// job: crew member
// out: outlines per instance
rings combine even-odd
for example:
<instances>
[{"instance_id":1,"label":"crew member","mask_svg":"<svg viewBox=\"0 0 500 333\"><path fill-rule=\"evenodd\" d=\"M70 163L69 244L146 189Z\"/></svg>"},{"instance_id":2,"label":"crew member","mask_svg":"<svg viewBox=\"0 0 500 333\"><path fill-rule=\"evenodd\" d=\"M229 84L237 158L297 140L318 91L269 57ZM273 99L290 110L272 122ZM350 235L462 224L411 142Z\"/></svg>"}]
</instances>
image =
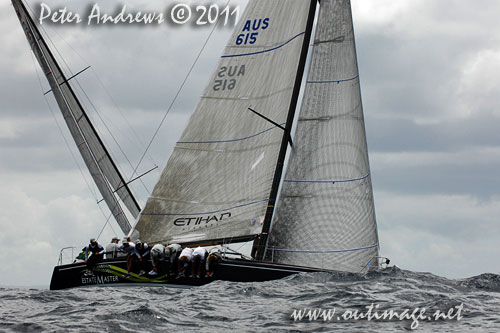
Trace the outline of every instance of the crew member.
<instances>
[{"instance_id":1,"label":"crew member","mask_svg":"<svg viewBox=\"0 0 500 333\"><path fill-rule=\"evenodd\" d=\"M205 265L206 272L206 276L209 277L213 277L215 267L220 260L221 258L220 250L216 247L213 247L209 252L206 262L206 267Z\"/></svg>"},{"instance_id":2,"label":"crew member","mask_svg":"<svg viewBox=\"0 0 500 333\"><path fill-rule=\"evenodd\" d=\"M105 250L106 259L116 259L118 255L119 249L119 244L118 246L119 240L119 238L115 236L115 237L112 238L111 243L106 246L106 252Z\"/></svg>"},{"instance_id":3,"label":"crew member","mask_svg":"<svg viewBox=\"0 0 500 333\"><path fill-rule=\"evenodd\" d=\"M122 239L122 244L123 245L119 246L119 250L127 255L127 274L124 276L126 277L130 276L130 272L132 269L134 264L138 261L140 256L138 252L136 250L135 244L131 242L126 238Z\"/></svg>"},{"instance_id":4,"label":"crew member","mask_svg":"<svg viewBox=\"0 0 500 333\"><path fill-rule=\"evenodd\" d=\"M167 268L167 272L174 272L176 271L175 266L179 256L181 253L182 249L181 245L177 244L169 244L165 249L165 260L168 267Z\"/></svg>"},{"instance_id":5,"label":"crew member","mask_svg":"<svg viewBox=\"0 0 500 333\"><path fill-rule=\"evenodd\" d=\"M165 260L165 246L161 244L155 244L151 250L150 254L151 258L152 265L152 269L148 274L152 276L156 276L161 267Z\"/></svg>"},{"instance_id":6,"label":"crew member","mask_svg":"<svg viewBox=\"0 0 500 333\"><path fill-rule=\"evenodd\" d=\"M192 261L192 265L191 276L189 277L194 277L196 273L196 278L200 278L201 277L202 269L204 268L205 264L205 260L208 254L208 252L205 248L201 247L197 247L193 252Z\"/></svg>"},{"instance_id":7,"label":"crew member","mask_svg":"<svg viewBox=\"0 0 500 333\"><path fill-rule=\"evenodd\" d=\"M150 251L149 247L147 243L142 243L141 240L137 240L136 243L136 251L138 252L139 256L139 261L140 275L145 274L145 270L147 263L147 259L150 253Z\"/></svg>"},{"instance_id":8,"label":"crew member","mask_svg":"<svg viewBox=\"0 0 500 333\"><path fill-rule=\"evenodd\" d=\"M184 248L180 254L178 261L178 278L183 277L185 277L185 272L186 270L189 266L191 262L193 254L193 249L191 248Z\"/></svg>"},{"instance_id":9,"label":"crew member","mask_svg":"<svg viewBox=\"0 0 500 333\"><path fill-rule=\"evenodd\" d=\"M103 246L98 243L95 238L91 238L90 240L90 244L85 248L85 259L87 266L88 269L92 269L98 262L102 261L104 253L105 252Z\"/></svg>"}]
</instances>

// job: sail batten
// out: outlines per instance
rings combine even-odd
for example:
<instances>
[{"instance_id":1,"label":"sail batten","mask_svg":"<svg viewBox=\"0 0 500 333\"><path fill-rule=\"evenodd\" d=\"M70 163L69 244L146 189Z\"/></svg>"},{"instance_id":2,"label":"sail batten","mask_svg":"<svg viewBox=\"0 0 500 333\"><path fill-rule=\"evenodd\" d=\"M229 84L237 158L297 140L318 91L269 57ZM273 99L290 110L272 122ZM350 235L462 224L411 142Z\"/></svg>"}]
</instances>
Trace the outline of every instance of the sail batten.
<instances>
[{"instance_id":1,"label":"sail batten","mask_svg":"<svg viewBox=\"0 0 500 333\"><path fill-rule=\"evenodd\" d=\"M369 266L375 267L378 254L378 240L362 107L350 4L350 0L322 0L308 76L294 140L294 149L290 157L269 237L267 257L278 263L299 265L327 269L358 272Z\"/></svg>"},{"instance_id":2,"label":"sail batten","mask_svg":"<svg viewBox=\"0 0 500 333\"><path fill-rule=\"evenodd\" d=\"M107 205L123 232L129 233L131 226L118 201L114 194L115 191L134 218L139 215L140 208L138 204L101 140L70 85L69 80L65 76L33 20L29 15L21 0L11 0L32 50L40 65L47 79L60 110L80 153Z\"/></svg>"}]
</instances>

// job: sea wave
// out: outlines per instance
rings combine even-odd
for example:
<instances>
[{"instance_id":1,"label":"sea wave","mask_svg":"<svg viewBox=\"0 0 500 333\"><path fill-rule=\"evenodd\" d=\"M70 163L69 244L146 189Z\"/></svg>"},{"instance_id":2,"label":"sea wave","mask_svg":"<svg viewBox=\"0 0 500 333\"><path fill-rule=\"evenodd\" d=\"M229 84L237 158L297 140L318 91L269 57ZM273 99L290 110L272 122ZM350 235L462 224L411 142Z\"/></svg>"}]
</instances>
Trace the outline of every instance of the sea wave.
<instances>
[{"instance_id":1,"label":"sea wave","mask_svg":"<svg viewBox=\"0 0 500 333\"><path fill-rule=\"evenodd\" d=\"M161 287L98 287L53 291L36 289L0 288L0 331L38 332L42 331L61 332L79 332L96 331L129 332L135 331L152 332L171 330L212 332L297 331L325 331L340 330L354 332L394 332L411 329L412 319L377 320L365 318L336 320L346 313L365 313L370 309L379 313L391 310L399 312L425 309L430 318L419 320L416 331L462 332L467 330L482 331L497 331L500 327L500 275L488 273L465 279L448 279L429 273L414 272L392 267L364 275L348 273L301 273L279 280L255 283L235 283L224 281L216 281L205 286L188 289L177 289ZM310 319L294 320L292 312L306 309L329 310L335 309L335 320ZM460 318L434 320L430 315L437 311L446 312L453 308L456 313L460 306L464 307Z\"/></svg>"}]
</instances>

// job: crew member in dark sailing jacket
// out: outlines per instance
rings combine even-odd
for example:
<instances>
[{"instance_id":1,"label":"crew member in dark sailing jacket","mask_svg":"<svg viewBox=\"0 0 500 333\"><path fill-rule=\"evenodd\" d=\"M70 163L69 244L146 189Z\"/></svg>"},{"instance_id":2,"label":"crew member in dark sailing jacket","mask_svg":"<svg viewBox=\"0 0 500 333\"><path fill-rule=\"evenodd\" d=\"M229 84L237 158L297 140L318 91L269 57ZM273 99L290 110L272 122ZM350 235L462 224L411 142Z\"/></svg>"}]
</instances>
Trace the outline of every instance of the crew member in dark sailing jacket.
<instances>
[{"instance_id":1,"label":"crew member in dark sailing jacket","mask_svg":"<svg viewBox=\"0 0 500 333\"><path fill-rule=\"evenodd\" d=\"M85 259L87 266L88 270L94 267L98 262L102 261L103 257L105 251L102 245L101 245L93 238L90 239L90 243L85 249Z\"/></svg>"},{"instance_id":2,"label":"crew member in dark sailing jacket","mask_svg":"<svg viewBox=\"0 0 500 333\"><path fill-rule=\"evenodd\" d=\"M140 274L145 274L145 271L147 263L147 259L150 253L150 251L149 247L147 243L143 243L139 240L137 240L136 243L136 250L139 255L139 266Z\"/></svg>"}]
</instances>

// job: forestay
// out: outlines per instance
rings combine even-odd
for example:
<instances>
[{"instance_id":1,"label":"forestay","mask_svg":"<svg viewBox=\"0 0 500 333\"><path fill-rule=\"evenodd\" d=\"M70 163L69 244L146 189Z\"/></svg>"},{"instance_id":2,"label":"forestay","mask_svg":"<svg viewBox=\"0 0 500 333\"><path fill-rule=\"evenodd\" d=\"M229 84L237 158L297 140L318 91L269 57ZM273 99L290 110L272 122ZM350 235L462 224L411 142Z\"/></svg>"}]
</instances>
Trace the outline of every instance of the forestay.
<instances>
[{"instance_id":1,"label":"forestay","mask_svg":"<svg viewBox=\"0 0 500 333\"><path fill-rule=\"evenodd\" d=\"M78 148L99 190L112 213L124 233L128 233L131 228L130 224L114 194L116 192L132 215L137 218L140 208L100 139L67 80L48 47L35 24L28 14L24 5L20 0L11 0L13 4L29 43L49 83L55 98Z\"/></svg>"},{"instance_id":2,"label":"forestay","mask_svg":"<svg viewBox=\"0 0 500 333\"><path fill-rule=\"evenodd\" d=\"M366 267L377 265L374 257L378 256L378 242L361 99L350 4L350 0L322 0L320 7L320 14L314 41L314 47L302 105L294 139L294 145L273 222L268 247L267 256L275 262L328 269L357 272Z\"/></svg>"},{"instance_id":3,"label":"forestay","mask_svg":"<svg viewBox=\"0 0 500 333\"><path fill-rule=\"evenodd\" d=\"M222 242L250 239L261 232L283 134L283 130L250 112L249 107L280 124L286 122L305 32L311 2L302 0L257 0L250 1L205 91L150 197L136 227L141 239L151 242L201 243L205 241Z\"/></svg>"}]
</instances>

